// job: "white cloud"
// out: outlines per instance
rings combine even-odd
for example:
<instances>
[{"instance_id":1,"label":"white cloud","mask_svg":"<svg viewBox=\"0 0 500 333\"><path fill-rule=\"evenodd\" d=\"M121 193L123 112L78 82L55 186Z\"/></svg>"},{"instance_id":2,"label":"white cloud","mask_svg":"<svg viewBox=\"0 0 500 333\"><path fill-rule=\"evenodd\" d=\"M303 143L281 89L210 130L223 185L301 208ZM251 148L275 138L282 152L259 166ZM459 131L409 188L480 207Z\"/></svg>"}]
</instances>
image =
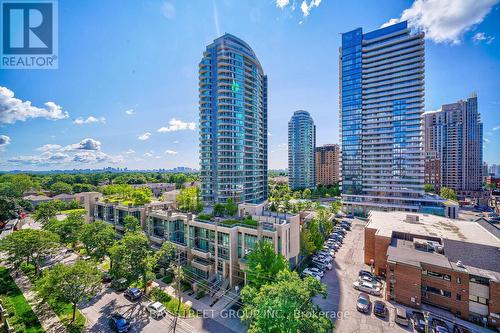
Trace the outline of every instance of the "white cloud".
<instances>
[{"instance_id":1,"label":"white cloud","mask_svg":"<svg viewBox=\"0 0 500 333\"><path fill-rule=\"evenodd\" d=\"M491 44L495 38L496 37L491 36L487 36L484 32L477 32L472 38L475 43L479 43L483 41L487 44Z\"/></svg>"},{"instance_id":2,"label":"white cloud","mask_svg":"<svg viewBox=\"0 0 500 333\"><path fill-rule=\"evenodd\" d=\"M499 130L500 128L500 126L496 126L491 129L494 131Z\"/></svg>"},{"instance_id":3,"label":"white cloud","mask_svg":"<svg viewBox=\"0 0 500 333\"><path fill-rule=\"evenodd\" d=\"M195 130L197 125L193 122L186 122L179 120L175 118L173 118L168 122L169 126L167 127L162 127L157 130L159 132L169 132L185 130Z\"/></svg>"},{"instance_id":4,"label":"white cloud","mask_svg":"<svg viewBox=\"0 0 500 333\"><path fill-rule=\"evenodd\" d=\"M288 5L289 4L289 0L276 0L276 6L282 9Z\"/></svg>"},{"instance_id":5,"label":"white cloud","mask_svg":"<svg viewBox=\"0 0 500 333\"><path fill-rule=\"evenodd\" d=\"M490 143L490 140L486 138L483 138L483 141L486 143Z\"/></svg>"},{"instance_id":6,"label":"white cloud","mask_svg":"<svg viewBox=\"0 0 500 333\"><path fill-rule=\"evenodd\" d=\"M119 163L123 161L123 157L120 155L112 156L101 151L101 144L99 141L88 138L77 143L68 145L64 147L56 144L47 144L36 149L42 153L39 155L28 155L16 156L9 159L6 162L17 165L69 165L82 164Z\"/></svg>"},{"instance_id":7,"label":"white cloud","mask_svg":"<svg viewBox=\"0 0 500 333\"><path fill-rule=\"evenodd\" d=\"M144 157L152 157L153 155L154 154L150 152L146 152L145 154L144 152Z\"/></svg>"},{"instance_id":8,"label":"white cloud","mask_svg":"<svg viewBox=\"0 0 500 333\"><path fill-rule=\"evenodd\" d=\"M77 143L73 144L67 146L62 149L64 151L69 151L88 150L100 150L101 148L101 142L93 139L91 138L86 138Z\"/></svg>"},{"instance_id":9,"label":"white cloud","mask_svg":"<svg viewBox=\"0 0 500 333\"><path fill-rule=\"evenodd\" d=\"M174 144L178 144L181 142L177 140L174 140L173 142Z\"/></svg>"},{"instance_id":10,"label":"white cloud","mask_svg":"<svg viewBox=\"0 0 500 333\"><path fill-rule=\"evenodd\" d=\"M499 0L415 0L410 8L404 10L400 17L396 19L393 18L383 25L383 27L393 23L407 20L411 28L424 31L427 38L437 43L451 43L456 44L460 43L462 35L466 32L470 30L476 25L481 23L486 15L490 12L492 8Z\"/></svg>"},{"instance_id":11,"label":"white cloud","mask_svg":"<svg viewBox=\"0 0 500 333\"><path fill-rule=\"evenodd\" d=\"M133 109L129 109L125 111L125 114L128 115L132 115L136 114L135 110Z\"/></svg>"},{"instance_id":12,"label":"white cloud","mask_svg":"<svg viewBox=\"0 0 500 333\"><path fill-rule=\"evenodd\" d=\"M56 120L68 118L69 116L68 112L63 112L61 107L53 102L45 102L45 108L41 108L33 106L30 101L23 101L14 97L14 92L5 87L0 86L0 123L12 124L18 121L25 121L31 118L43 118L52 120Z\"/></svg>"},{"instance_id":13,"label":"white cloud","mask_svg":"<svg viewBox=\"0 0 500 333\"><path fill-rule=\"evenodd\" d=\"M272 136L272 133L270 132L268 132L268 136Z\"/></svg>"},{"instance_id":14,"label":"white cloud","mask_svg":"<svg viewBox=\"0 0 500 333\"><path fill-rule=\"evenodd\" d=\"M300 7L302 13L305 17L309 16L312 9L319 6L321 4L321 0L310 0L308 5L307 0L303 0Z\"/></svg>"},{"instance_id":15,"label":"white cloud","mask_svg":"<svg viewBox=\"0 0 500 333\"><path fill-rule=\"evenodd\" d=\"M164 17L170 20L175 18L175 16L176 12L175 7L171 2L166 1L162 3L161 7L161 11Z\"/></svg>"},{"instance_id":16,"label":"white cloud","mask_svg":"<svg viewBox=\"0 0 500 333\"><path fill-rule=\"evenodd\" d=\"M44 152L49 151L57 150L61 148L63 146L56 144L46 144L42 146L35 149L38 151Z\"/></svg>"},{"instance_id":17,"label":"white cloud","mask_svg":"<svg viewBox=\"0 0 500 333\"><path fill-rule=\"evenodd\" d=\"M103 125L106 121L107 120L103 117L98 117L90 116L85 119L81 117L78 118L74 120L74 123L79 125L95 123L103 123Z\"/></svg>"},{"instance_id":18,"label":"white cloud","mask_svg":"<svg viewBox=\"0 0 500 333\"><path fill-rule=\"evenodd\" d=\"M168 155L175 155L179 153L177 151L169 150L165 150L165 151L164 153Z\"/></svg>"},{"instance_id":19,"label":"white cloud","mask_svg":"<svg viewBox=\"0 0 500 333\"><path fill-rule=\"evenodd\" d=\"M132 149L128 149L128 150L123 153L125 154L135 154L136 152Z\"/></svg>"},{"instance_id":20,"label":"white cloud","mask_svg":"<svg viewBox=\"0 0 500 333\"><path fill-rule=\"evenodd\" d=\"M138 139L142 141L148 140L152 135L150 132L147 132L143 134L138 136Z\"/></svg>"},{"instance_id":21,"label":"white cloud","mask_svg":"<svg viewBox=\"0 0 500 333\"><path fill-rule=\"evenodd\" d=\"M2 148L10 144L11 142L11 138L8 136L4 135L0 135L0 148Z\"/></svg>"}]
</instances>

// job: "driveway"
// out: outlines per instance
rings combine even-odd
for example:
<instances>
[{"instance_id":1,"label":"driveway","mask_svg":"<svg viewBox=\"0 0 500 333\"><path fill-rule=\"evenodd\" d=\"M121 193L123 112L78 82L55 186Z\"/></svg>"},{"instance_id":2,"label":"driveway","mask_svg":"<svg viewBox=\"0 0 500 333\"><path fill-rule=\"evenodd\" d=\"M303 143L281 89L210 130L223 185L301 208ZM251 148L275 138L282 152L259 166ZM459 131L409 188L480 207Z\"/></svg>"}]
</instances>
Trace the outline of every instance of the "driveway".
<instances>
[{"instance_id":1,"label":"driveway","mask_svg":"<svg viewBox=\"0 0 500 333\"><path fill-rule=\"evenodd\" d=\"M412 332L412 330L404 328L394 323L394 319L393 306L387 302L385 302L389 310L390 319L383 320L373 315L372 311L368 314L359 313L356 309L356 303L359 292L352 287L352 283L357 280L359 270L364 269L369 271L369 266L365 265L363 261L364 241L364 222L359 220L349 219L352 223L352 230L347 233L342 246L336 255L336 258L332 261L333 267L331 271L326 271L322 281L327 285L328 295L326 299L319 297L314 298L314 302L320 306L335 323L335 332L365 332L369 333L388 332ZM383 300L383 297L370 296L372 303L376 300Z\"/></svg>"},{"instance_id":2,"label":"driveway","mask_svg":"<svg viewBox=\"0 0 500 333\"><path fill-rule=\"evenodd\" d=\"M131 328L130 332L158 333L163 332L168 332L172 327L174 316L167 314L162 320L157 320L149 316L146 307L149 301L142 297L141 301L132 302L125 298L122 292L118 293L110 288L106 288L89 302L78 306L82 313L86 316L87 320L86 327L84 332L110 332L109 325L109 316L114 313L119 313L129 320L131 324ZM192 318L188 319L178 319L177 324L176 332L183 333L203 333L207 332L228 333L234 333L234 331L215 320L210 318Z\"/></svg>"}]
</instances>

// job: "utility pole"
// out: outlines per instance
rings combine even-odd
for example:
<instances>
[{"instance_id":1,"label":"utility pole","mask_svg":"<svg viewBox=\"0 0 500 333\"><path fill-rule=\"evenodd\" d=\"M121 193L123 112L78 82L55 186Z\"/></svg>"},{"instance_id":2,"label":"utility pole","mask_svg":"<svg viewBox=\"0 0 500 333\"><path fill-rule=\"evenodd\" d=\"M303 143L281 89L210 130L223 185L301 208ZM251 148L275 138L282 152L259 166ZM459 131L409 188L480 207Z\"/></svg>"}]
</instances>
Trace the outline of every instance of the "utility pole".
<instances>
[{"instance_id":1,"label":"utility pole","mask_svg":"<svg viewBox=\"0 0 500 333\"><path fill-rule=\"evenodd\" d=\"M180 251L178 250L177 266L175 269L175 273L174 273L176 281L176 285L178 300L178 306L174 317L173 326L171 330L169 332L175 333L176 331L177 322L179 314L181 303L180 284L182 276L182 272L180 262Z\"/></svg>"}]
</instances>

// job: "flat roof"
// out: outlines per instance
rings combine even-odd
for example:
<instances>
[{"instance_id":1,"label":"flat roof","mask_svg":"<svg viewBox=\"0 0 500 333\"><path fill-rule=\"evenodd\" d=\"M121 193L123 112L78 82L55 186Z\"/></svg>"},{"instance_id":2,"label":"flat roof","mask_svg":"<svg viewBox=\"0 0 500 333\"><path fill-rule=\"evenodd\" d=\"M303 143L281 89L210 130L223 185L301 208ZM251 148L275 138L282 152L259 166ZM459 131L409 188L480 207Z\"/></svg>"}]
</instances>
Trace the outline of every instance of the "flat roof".
<instances>
[{"instance_id":1,"label":"flat roof","mask_svg":"<svg viewBox=\"0 0 500 333\"><path fill-rule=\"evenodd\" d=\"M500 247L500 239L479 223L470 221L458 220L432 215L419 213L399 212L398 211L390 212L371 211L369 219L366 228L376 229L376 235L392 238L393 232L397 232L418 235L422 235L471 243ZM409 223L406 219L407 215L418 216L418 221Z\"/></svg>"}]
</instances>

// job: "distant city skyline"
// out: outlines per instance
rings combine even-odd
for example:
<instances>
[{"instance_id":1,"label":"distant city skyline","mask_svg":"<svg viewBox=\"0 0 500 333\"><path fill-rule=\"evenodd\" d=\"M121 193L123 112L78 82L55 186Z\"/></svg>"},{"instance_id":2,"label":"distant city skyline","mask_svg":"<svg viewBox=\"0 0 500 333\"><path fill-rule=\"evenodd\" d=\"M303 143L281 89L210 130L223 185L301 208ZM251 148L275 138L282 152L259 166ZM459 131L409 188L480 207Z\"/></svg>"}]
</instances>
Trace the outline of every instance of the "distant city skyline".
<instances>
[{"instance_id":1,"label":"distant city skyline","mask_svg":"<svg viewBox=\"0 0 500 333\"><path fill-rule=\"evenodd\" d=\"M425 110L437 110L441 105L476 92L479 97L478 107L484 126L484 161L491 165L500 163L500 122L497 117L500 106L500 77L491 74L500 72L499 6L497 0L470 3L457 0L442 0L437 3L425 0L395 2L386 0L375 3L362 3L320 1L308 2L302 7L298 1L269 1L233 2L213 0L194 3L173 1L137 2L124 7L117 1L75 3L59 1L59 70L0 70L0 170L100 169L107 166L134 169L168 169L181 166L199 169L198 120L198 64L200 55L208 44L225 32L233 34L251 45L269 78L268 135L269 170L287 168L287 121L295 109L309 110L317 125L317 145L339 143L338 79L339 71L337 57L341 39L339 33L362 27L367 31L372 31L389 22L409 19L412 28L426 31ZM437 15L441 19L433 20L431 15ZM447 11L451 5L458 10Z\"/></svg>"}]
</instances>

